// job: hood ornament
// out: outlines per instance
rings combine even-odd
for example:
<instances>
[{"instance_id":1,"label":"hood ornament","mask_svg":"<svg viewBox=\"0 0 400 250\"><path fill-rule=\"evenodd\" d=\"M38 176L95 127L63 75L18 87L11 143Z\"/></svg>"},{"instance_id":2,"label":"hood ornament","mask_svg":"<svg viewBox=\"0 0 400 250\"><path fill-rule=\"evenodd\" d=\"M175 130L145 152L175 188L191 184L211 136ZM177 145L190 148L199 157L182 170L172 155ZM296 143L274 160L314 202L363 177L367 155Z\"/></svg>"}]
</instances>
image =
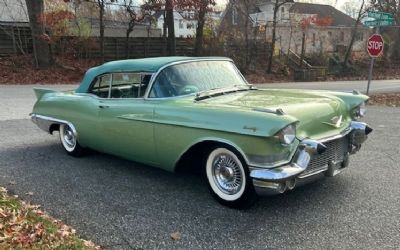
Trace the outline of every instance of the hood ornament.
<instances>
[{"instance_id":1,"label":"hood ornament","mask_svg":"<svg viewBox=\"0 0 400 250\"><path fill-rule=\"evenodd\" d=\"M343 121L343 117L341 114L340 116L336 116L331 119L331 122L333 123L323 122L323 123L334 127L336 128L340 128L342 125Z\"/></svg>"}]
</instances>

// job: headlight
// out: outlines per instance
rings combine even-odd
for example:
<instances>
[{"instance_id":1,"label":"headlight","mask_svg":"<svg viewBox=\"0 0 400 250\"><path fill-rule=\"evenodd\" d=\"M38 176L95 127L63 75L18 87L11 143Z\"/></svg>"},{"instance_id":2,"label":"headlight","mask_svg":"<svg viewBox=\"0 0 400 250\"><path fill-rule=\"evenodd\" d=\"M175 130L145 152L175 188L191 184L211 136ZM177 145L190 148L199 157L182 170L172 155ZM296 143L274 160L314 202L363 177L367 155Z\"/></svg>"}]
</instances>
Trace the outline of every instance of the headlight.
<instances>
[{"instance_id":1,"label":"headlight","mask_svg":"<svg viewBox=\"0 0 400 250\"><path fill-rule=\"evenodd\" d=\"M288 145L293 143L296 137L296 126L293 124L291 124L280 131L277 135L281 143L285 145Z\"/></svg>"},{"instance_id":2,"label":"headlight","mask_svg":"<svg viewBox=\"0 0 400 250\"><path fill-rule=\"evenodd\" d=\"M366 115L366 104L364 101L362 104L358 106L355 110L355 113L356 117L362 118L363 117Z\"/></svg>"}]
</instances>

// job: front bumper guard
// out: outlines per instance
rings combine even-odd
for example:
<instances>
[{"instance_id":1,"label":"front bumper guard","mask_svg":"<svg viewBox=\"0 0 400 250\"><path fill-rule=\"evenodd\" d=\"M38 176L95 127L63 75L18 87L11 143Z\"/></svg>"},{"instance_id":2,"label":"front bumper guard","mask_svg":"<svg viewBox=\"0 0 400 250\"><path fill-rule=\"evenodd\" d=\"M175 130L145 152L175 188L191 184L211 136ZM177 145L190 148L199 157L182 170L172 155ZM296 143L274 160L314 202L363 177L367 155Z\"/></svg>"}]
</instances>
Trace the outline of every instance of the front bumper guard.
<instances>
[{"instance_id":1,"label":"front bumper guard","mask_svg":"<svg viewBox=\"0 0 400 250\"><path fill-rule=\"evenodd\" d=\"M266 169L254 168L250 169L250 176L253 180L253 184L258 194L279 194L295 188L299 176L305 171L306 171L313 156L314 155L322 154L327 149L323 142L307 139L302 141L301 141L291 163L286 165L271 169ZM358 122L352 122L350 126L341 137L350 135L350 147L344 161L339 163L339 168L347 167L349 161L348 156L357 152L358 152L362 145L367 139L372 130L366 123ZM326 170L327 176L333 176L339 173L337 162L336 164L328 164L328 169Z\"/></svg>"}]
</instances>

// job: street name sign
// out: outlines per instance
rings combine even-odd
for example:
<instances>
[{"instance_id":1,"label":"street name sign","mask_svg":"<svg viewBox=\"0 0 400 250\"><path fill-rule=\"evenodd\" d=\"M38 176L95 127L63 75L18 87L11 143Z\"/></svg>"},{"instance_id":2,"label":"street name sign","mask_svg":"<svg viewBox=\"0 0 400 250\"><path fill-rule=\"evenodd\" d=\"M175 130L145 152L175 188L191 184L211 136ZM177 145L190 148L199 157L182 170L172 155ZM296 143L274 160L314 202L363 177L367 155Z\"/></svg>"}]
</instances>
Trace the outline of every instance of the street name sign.
<instances>
[{"instance_id":1,"label":"street name sign","mask_svg":"<svg viewBox=\"0 0 400 250\"><path fill-rule=\"evenodd\" d=\"M375 27L392 26L394 23L394 19L390 19L386 20L380 20L366 21L364 22L364 26L371 27Z\"/></svg>"},{"instance_id":2,"label":"street name sign","mask_svg":"<svg viewBox=\"0 0 400 250\"><path fill-rule=\"evenodd\" d=\"M367 48L369 55L374 58L379 57L382 53L384 49L384 40L382 36L378 34L375 34L368 38Z\"/></svg>"},{"instance_id":3,"label":"street name sign","mask_svg":"<svg viewBox=\"0 0 400 250\"><path fill-rule=\"evenodd\" d=\"M373 18L379 20L393 20L394 18L392 14L384 12L377 12L372 11L368 12L368 17Z\"/></svg>"}]
</instances>

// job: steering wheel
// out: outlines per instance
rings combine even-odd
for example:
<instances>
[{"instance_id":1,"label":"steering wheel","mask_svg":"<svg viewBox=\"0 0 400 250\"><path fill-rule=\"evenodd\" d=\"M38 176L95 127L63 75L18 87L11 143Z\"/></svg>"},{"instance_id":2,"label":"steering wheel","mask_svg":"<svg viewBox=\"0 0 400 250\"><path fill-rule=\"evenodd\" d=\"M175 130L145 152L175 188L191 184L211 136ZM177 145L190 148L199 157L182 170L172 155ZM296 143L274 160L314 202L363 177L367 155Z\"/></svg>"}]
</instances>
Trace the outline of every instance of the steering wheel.
<instances>
[{"instance_id":1,"label":"steering wheel","mask_svg":"<svg viewBox=\"0 0 400 250\"><path fill-rule=\"evenodd\" d=\"M188 95L194 93L196 93L200 91L199 88L195 85L187 85L183 87L179 90L179 95Z\"/></svg>"}]
</instances>

